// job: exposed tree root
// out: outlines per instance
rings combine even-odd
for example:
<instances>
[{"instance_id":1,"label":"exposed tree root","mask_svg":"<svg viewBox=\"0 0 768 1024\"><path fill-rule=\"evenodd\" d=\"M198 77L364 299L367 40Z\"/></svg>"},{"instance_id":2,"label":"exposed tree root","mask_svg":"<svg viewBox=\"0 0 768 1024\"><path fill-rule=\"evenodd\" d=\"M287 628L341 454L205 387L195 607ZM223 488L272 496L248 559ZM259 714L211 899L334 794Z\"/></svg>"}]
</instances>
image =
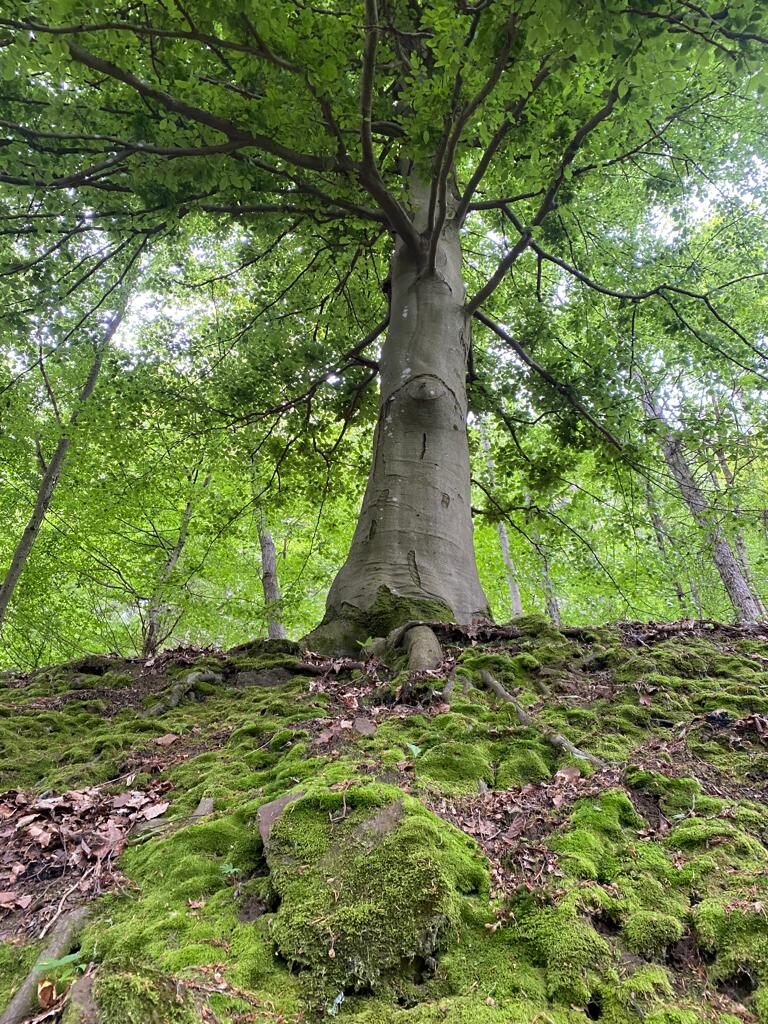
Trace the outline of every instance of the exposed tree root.
<instances>
[{"instance_id":1,"label":"exposed tree root","mask_svg":"<svg viewBox=\"0 0 768 1024\"><path fill-rule=\"evenodd\" d=\"M443 660L443 650L433 630L428 625L418 625L408 630L404 635L403 644L408 656L408 667L411 672L433 670L439 667Z\"/></svg>"},{"instance_id":2,"label":"exposed tree root","mask_svg":"<svg viewBox=\"0 0 768 1024\"><path fill-rule=\"evenodd\" d=\"M481 670L480 675L483 682L498 697L512 706L521 725L536 730L552 746L576 758L585 760L598 767L605 767L605 762L594 755L577 747L565 737L540 722L525 710L519 702L486 670Z\"/></svg>"},{"instance_id":3,"label":"exposed tree root","mask_svg":"<svg viewBox=\"0 0 768 1024\"><path fill-rule=\"evenodd\" d=\"M42 976L37 968L40 963L49 960L58 960L71 951L88 915L88 907L80 907L69 912L61 918L52 930L48 944L40 954L29 973L18 989L0 1018L0 1024L20 1024L35 1011L37 993L37 985Z\"/></svg>"},{"instance_id":4,"label":"exposed tree root","mask_svg":"<svg viewBox=\"0 0 768 1024\"><path fill-rule=\"evenodd\" d=\"M174 685L166 696L144 712L144 717L157 717L178 706L187 696L190 692L194 691L199 683L210 682L220 682L222 677L211 671L194 671L187 674L182 681Z\"/></svg>"}]
</instances>

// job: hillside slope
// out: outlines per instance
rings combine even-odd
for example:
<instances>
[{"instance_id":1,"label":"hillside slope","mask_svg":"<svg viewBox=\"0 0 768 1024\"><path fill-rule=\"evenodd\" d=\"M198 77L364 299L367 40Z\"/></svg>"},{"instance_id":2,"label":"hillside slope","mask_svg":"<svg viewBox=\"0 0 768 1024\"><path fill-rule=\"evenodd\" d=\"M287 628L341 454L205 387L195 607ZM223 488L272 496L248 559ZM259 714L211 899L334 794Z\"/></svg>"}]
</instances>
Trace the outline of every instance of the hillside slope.
<instances>
[{"instance_id":1,"label":"hillside slope","mask_svg":"<svg viewBox=\"0 0 768 1024\"><path fill-rule=\"evenodd\" d=\"M310 1021L330 1016L362 1024L512 1024L768 1022L768 627L637 624L559 632L534 616L470 636L454 627L435 626L447 657L439 671L408 674L397 651L365 661L320 659L285 641L258 641L230 652L179 650L146 663L99 656L24 677L7 674L0 683L0 1009L28 975L36 956L72 923L57 957L34 976L42 985L28 1016L74 1024ZM77 905L89 908L84 928L68 915Z\"/></svg>"}]
</instances>

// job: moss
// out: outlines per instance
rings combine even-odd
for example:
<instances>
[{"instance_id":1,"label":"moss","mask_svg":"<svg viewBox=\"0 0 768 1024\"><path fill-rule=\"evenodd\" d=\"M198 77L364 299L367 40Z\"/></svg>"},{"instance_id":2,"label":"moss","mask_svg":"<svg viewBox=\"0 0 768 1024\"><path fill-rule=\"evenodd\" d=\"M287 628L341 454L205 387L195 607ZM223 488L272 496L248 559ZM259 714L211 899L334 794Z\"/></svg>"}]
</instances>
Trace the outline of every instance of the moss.
<instances>
[{"instance_id":1,"label":"moss","mask_svg":"<svg viewBox=\"0 0 768 1024\"><path fill-rule=\"evenodd\" d=\"M572 901L564 901L556 906L540 908L523 905L515 908L520 935L528 944L534 963L545 968L547 996L570 1005L585 1005L611 962L611 951L607 942L578 914Z\"/></svg>"},{"instance_id":2,"label":"moss","mask_svg":"<svg viewBox=\"0 0 768 1024\"><path fill-rule=\"evenodd\" d=\"M20 984L28 974L39 952L39 945L23 945L12 943L0 942L0 1007L5 1007Z\"/></svg>"},{"instance_id":3,"label":"moss","mask_svg":"<svg viewBox=\"0 0 768 1024\"><path fill-rule=\"evenodd\" d=\"M768 861L768 853L763 845L739 827L727 821L695 817L683 821L672 830L666 840L667 844L678 850L691 850L721 846L727 843L730 851L753 856Z\"/></svg>"},{"instance_id":4,"label":"moss","mask_svg":"<svg viewBox=\"0 0 768 1024\"><path fill-rule=\"evenodd\" d=\"M118 1021L122 1024L198 1024L199 1016L181 994L180 990L172 979L123 972L99 971L95 977L92 995L99 1014L99 1024L111 1024ZM89 1013L81 1019L76 1006L71 1006L64 1015L63 1024L79 1024L80 1019L95 1024Z\"/></svg>"},{"instance_id":5,"label":"moss","mask_svg":"<svg viewBox=\"0 0 768 1024\"><path fill-rule=\"evenodd\" d=\"M755 994L753 1002L753 1008L758 1018L759 1024L768 1024L768 984L764 984L759 988Z\"/></svg>"},{"instance_id":6,"label":"moss","mask_svg":"<svg viewBox=\"0 0 768 1024\"><path fill-rule=\"evenodd\" d=\"M288 639L265 638L255 640L231 649L226 655L228 659L234 661L243 657L251 657L255 658L267 655L290 655L299 656L301 649L298 643Z\"/></svg>"},{"instance_id":7,"label":"moss","mask_svg":"<svg viewBox=\"0 0 768 1024\"><path fill-rule=\"evenodd\" d=\"M519 741L515 743L512 752L499 763L496 773L495 785L497 789L503 789L535 782L541 782L551 777L552 771L550 763L551 757L549 749L540 743Z\"/></svg>"},{"instance_id":8,"label":"moss","mask_svg":"<svg viewBox=\"0 0 768 1024\"><path fill-rule=\"evenodd\" d=\"M469 673L471 677L476 678L482 670L490 671L502 682L507 685L515 685L525 682L533 674L537 673L541 667L539 660L529 653L525 652L512 655L499 651L485 653L480 650L473 648L461 654L458 664Z\"/></svg>"},{"instance_id":9,"label":"moss","mask_svg":"<svg viewBox=\"0 0 768 1024\"><path fill-rule=\"evenodd\" d=\"M302 645L314 651L331 654L356 654L370 637L385 637L394 629L410 621L453 622L455 617L451 609L439 600L398 595L386 586L380 586L375 599L369 608L361 609L345 603L339 608L328 609L322 622L303 639Z\"/></svg>"},{"instance_id":10,"label":"moss","mask_svg":"<svg viewBox=\"0 0 768 1024\"><path fill-rule=\"evenodd\" d=\"M107 721L95 701L66 701L73 672L56 670L26 679L24 690L0 686L0 775L12 786L64 789L117 777L146 753L157 762L152 738L172 731L205 751L170 766L163 775L172 785L170 815L182 823L202 796L214 796L216 814L202 823L133 840L120 863L133 891L98 901L83 943L101 978L136 978L145 1020L178 1008L153 1009L147 986L162 1002L165 988L214 965L226 980L287 1019L334 999L345 988L340 1018L361 1024L530 1024L577 1024L598 1011L604 1024L736 1024L706 1005L704 981L674 964L640 963L636 957L661 958L685 927L707 958L708 986L726 988L743 969L760 983L748 1006L768 1024L768 957L765 804L727 798L750 772L755 793L765 780L758 750L748 739L732 750L729 730L712 731L702 716L710 709L768 713L764 644L719 646L707 639L677 640L630 650L615 629L585 630L569 639L539 619L509 644L476 645L462 655L459 670L470 681L483 666L531 702L541 679L552 692L536 715L586 749L629 764L621 787L606 790L603 772L576 783L589 793L560 823L559 793L568 801L571 787L501 792L546 780L563 762L535 729L525 729L482 688L455 689L450 712L377 714L377 732L368 739L345 733L343 747L310 745L307 722L338 716L333 695L312 694L299 676L279 690L211 686L206 701L186 703L153 720L128 707ZM499 928L488 897L486 868L470 840L420 806L411 793L451 808L453 794L477 792L483 783L496 789L492 801L517 803L529 792L541 836L509 852L518 878L532 849L534 875L505 904ZM177 670L185 675L206 665L223 674L295 663L297 649L255 644ZM275 848L266 861L255 820L258 806L295 788L306 793L274 828ZM35 952L0 946L0 989L17 983ZM253 1010L247 1000L217 994L209 1005L222 1024ZM669 740L684 728L693 767L702 762L701 780L676 776L682 763ZM370 822L398 805L401 817L379 832ZM257 921L239 920L251 901L268 910ZM546 847L550 872L539 873L537 848ZM372 783L375 777L402 781L403 790ZM589 672L601 696L590 703ZM128 674L133 668L111 662L110 672Z\"/></svg>"},{"instance_id":11,"label":"moss","mask_svg":"<svg viewBox=\"0 0 768 1024\"><path fill-rule=\"evenodd\" d=\"M707 897L695 907L692 916L700 946L715 956L710 971L716 979L727 979L745 968L752 972L768 987L768 919L764 908L768 905L768 884L763 872L749 879L742 877L723 892Z\"/></svg>"},{"instance_id":12,"label":"moss","mask_svg":"<svg viewBox=\"0 0 768 1024\"><path fill-rule=\"evenodd\" d=\"M630 915L624 923L623 934L627 946L636 953L652 958L661 956L667 948L680 939L683 933L683 925L676 917L656 911L640 910Z\"/></svg>"},{"instance_id":13,"label":"moss","mask_svg":"<svg viewBox=\"0 0 768 1024\"><path fill-rule=\"evenodd\" d=\"M417 758L416 767L417 779L442 792L453 793L476 792L481 781L487 784L493 783L493 771L488 754L482 745L465 743L452 740L436 744Z\"/></svg>"},{"instance_id":14,"label":"moss","mask_svg":"<svg viewBox=\"0 0 768 1024\"><path fill-rule=\"evenodd\" d=\"M247 654L243 654L230 657L229 662L237 671L257 670L265 670L277 668L295 669L300 663L300 658L294 653L277 651L273 653Z\"/></svg>"},{"instance_id":15,"label":"moss","mask_svg":"<svg viewBox=\"0 0 768 1024\"><path fill-rule=\"evenodd\" d=\"M349 788L345 793L317 792L290 804L273 829L267 852L272 882L281 901L271 925L271 935L282 957L299 970L309 998L323 1006L342 992L376 988L416 968L417 962L454 941L464 900L487 893L488 875L471 841L395 788L374 786Z\"/></svg>"},{"instance_id":16,"label":"moss","mask_svg":"<svg viewBox=\"0 0 768 1024\"><path fill-rule=\"evenodd\" d=\"M511 620L511 624L517 627L528 637L556 639L562 639L562 634L552 624L546 616L534 613L516 617Z\"/></svg>"}]
</instances>

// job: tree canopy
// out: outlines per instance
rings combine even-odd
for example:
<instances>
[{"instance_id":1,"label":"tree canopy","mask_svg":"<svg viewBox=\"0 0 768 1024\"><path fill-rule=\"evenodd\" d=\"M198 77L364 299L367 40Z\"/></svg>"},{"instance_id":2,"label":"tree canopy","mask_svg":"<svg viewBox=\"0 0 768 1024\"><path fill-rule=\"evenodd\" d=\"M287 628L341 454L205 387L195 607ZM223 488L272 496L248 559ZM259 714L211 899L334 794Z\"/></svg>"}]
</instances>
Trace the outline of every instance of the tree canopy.
<instances>
[{"instance_id":1,"label":"tree canopy","mask_svg":"<svg viewBox=\"0 0 768 1024\"><path fill-rule=\"evenodd\" d=\"M377 459L363 500L373 427L383 452L387 404L404 372L461 381L458 421L468 420L471 475L465 482L482 588L497 619L513 611L510 572L518 582L522 606L570 619L759 616L767 579L766 542L765 138L762 118L768 14L760 4L502 2L447 0L237 4L93 5L54 1L7 4L0 19L0 219L2 324L0 471L6 523L1 560L9 567L61 437L72 443L4 620L3 658L28 665L94 648L140 650L153 620L164 642L234 642L266 629L269 610L261 592L259 522L275 535L283 621L297 635L321 619L325 593L347 550L413 530L391 509L372 519ZM395 332L409 312L393 255L415 268L406 288L446 280L468 319L452 369L432 364L443 337L415 327L428 352L405 360ZM426 582L431 554L409 539L392 559L393 587L452 601ZM418 463L422 429L407 421L404 461ZM104 358L92 396L83 402L83 387L101 345ZM454 282L448 237L454 229L461 256ZM753 603L726 581L736 571ZM733 557L724 570L715 555L725 544ZM499 527L511 552L504 565Z\"/></svg>"}]
</instances>

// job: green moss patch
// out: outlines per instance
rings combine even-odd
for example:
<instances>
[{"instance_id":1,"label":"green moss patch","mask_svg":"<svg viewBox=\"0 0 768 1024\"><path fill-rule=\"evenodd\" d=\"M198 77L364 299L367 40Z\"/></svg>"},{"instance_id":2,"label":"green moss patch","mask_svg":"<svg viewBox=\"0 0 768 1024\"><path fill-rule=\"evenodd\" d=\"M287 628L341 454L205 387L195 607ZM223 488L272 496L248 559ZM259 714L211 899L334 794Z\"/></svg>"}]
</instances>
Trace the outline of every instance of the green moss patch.
<instances>
[{"instance_id":1,"label":"green moss patch","mask_svg":"<svg viewBox=\"0 0 768 1024\"><path fill-rule=\"evenodd\" d=\"M393 668L301 678L296 645L260 643L167 666L136 701L131 689L140 666L107 659L94 674L69 665L0 686L0 778L4 787L59 791L110 782L107 792L119 792L127 772L135 789L159 775L169 785L164 826L132 836L120 861L125 887L98 900L82 940L83 957L96 965L92 994L105 1021L193 1024L207 1005L222 1024L248 1019L310 1021L333 1016L361 1024L580 1024L592 1018L615 1024L732 1024L752 1018L768 1024L768 861L765 791L768 755L757 732L737 725L744 716L768 714L767 643L717 633L643 640L617 627L561 632L535 615L515 621L516 634L450 648L459 672L449 708L439 695L446 680L431 676L403 691ZM38 948L0 945L0 1002L26 975ZM145 708L195 670L216 673L217 681L155 718ZM538 722L609 762L590 773L547 741ZM511 707L481 685L480 670L490 671L532 715L533 725L523 728ZM258 808L288 793L301 794L276 819L265 848L259 830ZM200 821L191 816L202 798L213 798L213 812ZM238 673L278 673L268 687ZM408 618L440 618L436 609L406 609ZM351 725L358 714L375 726L363 737Z\"/></svg>"}]
</instances>

